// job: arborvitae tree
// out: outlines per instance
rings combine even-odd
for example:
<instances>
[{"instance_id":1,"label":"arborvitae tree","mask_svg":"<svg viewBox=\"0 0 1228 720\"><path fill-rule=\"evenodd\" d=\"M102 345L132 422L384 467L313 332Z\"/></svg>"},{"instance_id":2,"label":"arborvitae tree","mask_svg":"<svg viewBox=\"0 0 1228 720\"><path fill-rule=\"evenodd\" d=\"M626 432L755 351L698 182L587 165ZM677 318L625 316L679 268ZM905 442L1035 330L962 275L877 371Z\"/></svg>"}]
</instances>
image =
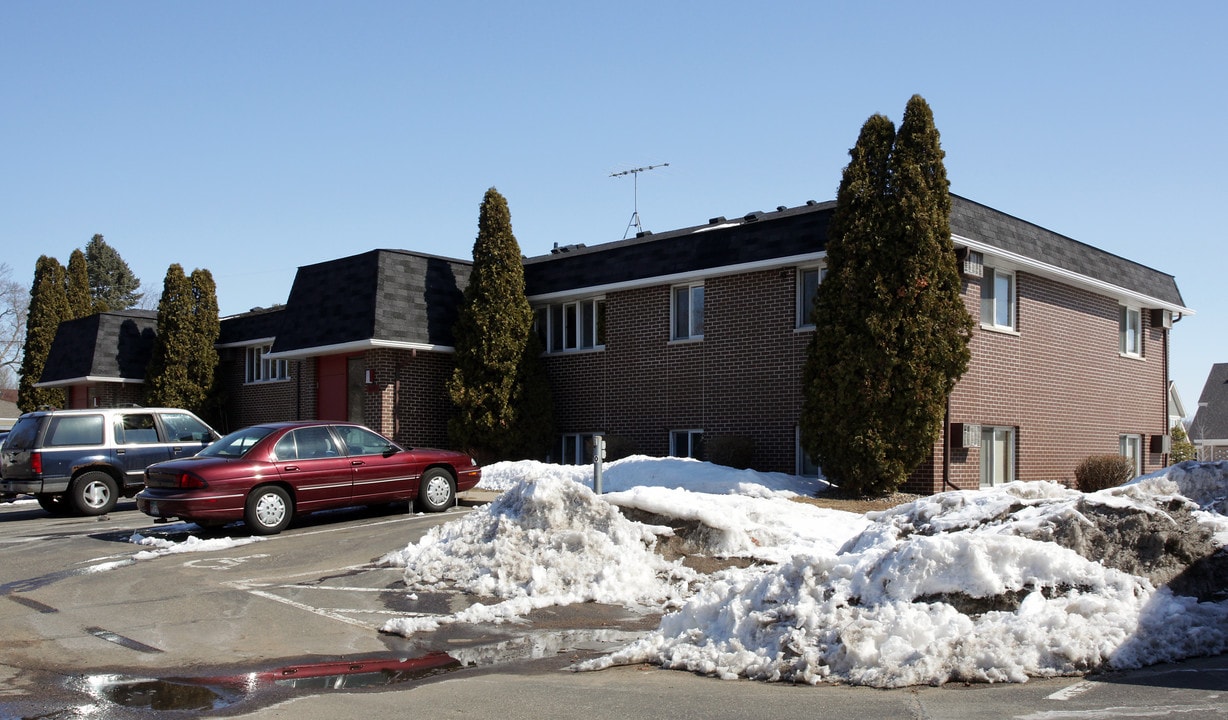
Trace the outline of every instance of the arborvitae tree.
<instances>
[{"instance_id":1,"label":"arborvitae tree","mask_svg":"<svg viewBox=\"0 0 1228 720\"><path fill-rule=\"evenodd\" d=\"M533 313L526 296L520 249L512 231L510 212L505 198L493 188L488 190L480 207L478 234L473 249L474 265L454 330L456 368L447 388L457 411L448 426L452 442L485 461L522 455L533 423L544 424L549 420L528 415L540 407L541 382L526 381L532 374L523 366L532 329Z\"/></svg>"},{"instance_id":2,"label":"arborvitae tree","mask_svg":"<svg viewBox=\"0 0 1228 720\"><path fill-rule=\"evenodd\" d=\"M26 320L26 336L20 372L18 406L22 412L29 412L44 406L61 407L65 406L65 394L63 388L35 388L34 384L40 381L53 340L61 321L68 319L69 309L65 286L66 271L56 259L43 255L38 259L30 292L30 302Z\"/></svg>"},{"instance_id":3,"label":"arborvitae tree","mask_svg":"<svg viewBox=\"0 0 1228 720\"><path fill-rule=\"evenodd\" d=\"M139 293L140 281L115 249L105 242L102 234L95 234L85 247L85 253L92 296L95 304L95 311L113 311L130 309L138 304L143 294Z\"/></svg>"},{"instance_id":4,"label":"arborvitae tree","mask_svg":"<svg viewBox=\"0 0 1228 720\"><path fill-rule=\"evenodd\" d=\"M842 490L851 495L878 495L893 492L930 453L941 432L947 397L968 366L972 319L961 298L959 274L949 228L950 196L939 140L930 109L919 95L909 101L898 136L888 118L876 114L865 123L842 180L828 236L827 276L818 288L814 310L815 328L804 370L804 394L801 424L803 446Z\"/></svg>"},{"instance_id":5,"label":"arborvitae tree","mask_svg":"<svg viewBox=\"0 0 1228 720\"><path fill-rule=\"evenodd\" d=\"M546 366L542 358L543 346L536 333L530 330L518 372L519 395L514 403L516 432L514 454L510 459L539 459L547 456L555 435L555 427L553 413L553 398Z\"/></svg>"},{"instance_id":6,"label":"arborvitae tree","mask_svg":"<svg viewBox=\"0 0 1228 720\"><path fill-rule=\"evenodd\" d=\"M188 380L200 390L201 403L194 409L199 411L215 393L215 372L219 360L216 343L220 333L220 322L216 286L210 271L206 269L195 269L189 277L193 303L193 349L188 358Z\"/></svg>"},{"instance_id":7,"label":"arborvitae tree","mask_svg":"<svg viewBox=\"0 0 1228 720\"><path fill-rule=\"evenodd\" d=\"M67 267L66 292L69 309L69 315L64 319L74 319L88 316L95 312L91 292L86 255L79 249L74 249L70 256L69 262Z\"/></svg>"},{"instance_id":8,"label":"arborvitae tree","mask_svg":"<svg viewBox=\"0 0 1228 720\"><path fill-rule=\"evenodd\" d=\"M194 302L192 285L179 264L172 264L167 271L158 310L157 327L153 350L145 375L145 399L147 405L185 408L194 411L203 403L204 395L190 377L189 370L192 354L196 349L193 312Z\"/></svg>"}]
</instances>

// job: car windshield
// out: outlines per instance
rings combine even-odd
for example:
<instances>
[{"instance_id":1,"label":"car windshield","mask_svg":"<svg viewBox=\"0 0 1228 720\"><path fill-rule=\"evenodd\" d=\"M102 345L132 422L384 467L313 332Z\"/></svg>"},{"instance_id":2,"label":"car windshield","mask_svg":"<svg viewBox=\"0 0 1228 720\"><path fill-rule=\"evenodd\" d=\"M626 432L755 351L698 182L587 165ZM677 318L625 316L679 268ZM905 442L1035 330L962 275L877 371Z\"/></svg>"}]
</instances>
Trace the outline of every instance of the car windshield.
<instances>
[{"instance_id":1,"label":"car windshield","mask_svg":"<svg viewBox=\"0 0 1228 720\"><path fill-rule=\"evenodd\" d=\"M229 458L235 458L242 457L263 438L273 432L273 428L257 426L252 426L229 434L201 450L198 456L209 456Z\"/></svg>"}]
</instances>

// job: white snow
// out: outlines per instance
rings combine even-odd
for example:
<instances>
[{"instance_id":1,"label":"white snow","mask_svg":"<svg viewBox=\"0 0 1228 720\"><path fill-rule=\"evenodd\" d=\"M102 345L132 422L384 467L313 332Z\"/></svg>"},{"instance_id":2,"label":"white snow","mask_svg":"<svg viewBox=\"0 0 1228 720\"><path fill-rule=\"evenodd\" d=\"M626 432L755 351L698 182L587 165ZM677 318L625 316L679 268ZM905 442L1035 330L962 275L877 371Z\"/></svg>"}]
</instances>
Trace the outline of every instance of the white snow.
<instances>
[{"instance_id":1,"label":"white snow","mask_svg":"<svg viewBox=\"0 0 1228 720\"><path fill-rule=\"evenodd\" d=\"M1191 509L1222 545L1228 542L1228 522L1222 514L1228 493L1228 464L1185 463L1117 488L1087 495L1047 482L1019 482L988 490L943 493L881 512L858 515L795 502L794 494L813 494L821 481L735 470L691 460L637 457L607 464L600 497L591 491L592 467L550 465L534 462L502 463L485 468L481 487L503 491L497 499L383 559L384 564L404 567L409 592L452 587L485 599L450 617L420 616L391 619L383 630L406 635L434 629L441 623L517 621L536 607L595 601L666 613L658 629L581 669L645 662L723 677L811 683L840 682L886 687L964 680L995 682L1076 673L1099 667L1131 667L1228 651L1228 602L1200 602L1057 545L1027 537L1069 523L1091 524L1086 503L1165 516L1173 502ZM704 575L655 551L676 532L694 554L755 559L750 566Z\"/></svg>"}]
</instances>

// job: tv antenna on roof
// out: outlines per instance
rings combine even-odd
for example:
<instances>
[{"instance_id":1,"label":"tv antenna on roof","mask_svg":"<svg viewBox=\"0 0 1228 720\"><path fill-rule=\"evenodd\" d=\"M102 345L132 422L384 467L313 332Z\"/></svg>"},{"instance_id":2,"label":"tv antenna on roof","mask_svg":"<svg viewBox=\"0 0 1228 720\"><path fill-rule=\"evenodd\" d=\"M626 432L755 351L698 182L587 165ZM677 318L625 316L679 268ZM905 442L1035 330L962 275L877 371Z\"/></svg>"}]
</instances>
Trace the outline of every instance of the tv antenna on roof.
<instances>
[{"instance_id":1,"label":"tv antenna on roof","mask_svg":"<svg viewBox=\"0 0 1228 720\"><path fill-rule=\"evenodd\" d=\"M646 166L613 173L609 177L617 177L629 175L633 177L634 192L633 203L633 212L624 234L624 240L630 232L632 226L636 227L637 233L642 232L642 227L638 212L638 174L660 167L668 167L669 163L665 163Z\"/></svg>"}]
</instances>

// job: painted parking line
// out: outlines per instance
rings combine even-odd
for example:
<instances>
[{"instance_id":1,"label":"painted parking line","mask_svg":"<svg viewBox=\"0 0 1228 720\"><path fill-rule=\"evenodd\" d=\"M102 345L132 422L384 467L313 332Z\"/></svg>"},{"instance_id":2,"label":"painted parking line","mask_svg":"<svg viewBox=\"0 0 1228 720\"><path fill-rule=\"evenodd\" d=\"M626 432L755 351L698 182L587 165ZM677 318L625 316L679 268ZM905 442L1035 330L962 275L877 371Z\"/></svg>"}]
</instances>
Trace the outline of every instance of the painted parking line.
<instances>
[{"instance_id":1,"label":"painted parking line","mask_svg":"<svg viewBox=\"0 0 1228 720\"><path fill-rule=\"evenodd\" d=\"M1046 699L1058 701L1065 701L1070 700L1090 690L1095 686L1094 682L1084 680L1076 683L1051 694Z\"/></svg>"}]
</instances>

